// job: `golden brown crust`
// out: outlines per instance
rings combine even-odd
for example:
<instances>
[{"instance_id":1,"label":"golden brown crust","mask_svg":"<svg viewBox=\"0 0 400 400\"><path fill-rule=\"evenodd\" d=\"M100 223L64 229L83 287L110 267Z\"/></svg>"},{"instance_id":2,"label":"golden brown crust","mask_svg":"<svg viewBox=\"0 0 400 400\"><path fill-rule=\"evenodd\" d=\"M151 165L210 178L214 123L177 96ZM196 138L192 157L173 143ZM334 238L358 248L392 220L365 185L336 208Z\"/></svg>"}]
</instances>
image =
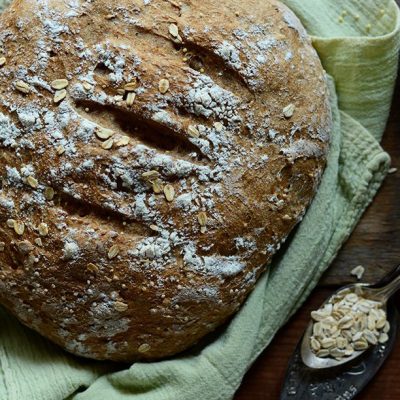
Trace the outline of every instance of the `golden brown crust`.
<instances>
[{"instance_id":1,"label":"golden brown crust","mask_svg":"<svg viewBox=\"0 0 400 400\"><path fill-rule=\"evenodd\" d=\"M14 313L21 321L73 353L90 358L128 361L164 357L182 351L224 322L240 306L277 249L303 215L316 190L325 164L331 123L326 82L319 59L297 18L284 6L274 0L167 1L155 0L18 0L0 18L0 46L6 61L0 69L0 171L2 178L0 200L0 276L0 302Z\"/></svg>"}]
</instances>

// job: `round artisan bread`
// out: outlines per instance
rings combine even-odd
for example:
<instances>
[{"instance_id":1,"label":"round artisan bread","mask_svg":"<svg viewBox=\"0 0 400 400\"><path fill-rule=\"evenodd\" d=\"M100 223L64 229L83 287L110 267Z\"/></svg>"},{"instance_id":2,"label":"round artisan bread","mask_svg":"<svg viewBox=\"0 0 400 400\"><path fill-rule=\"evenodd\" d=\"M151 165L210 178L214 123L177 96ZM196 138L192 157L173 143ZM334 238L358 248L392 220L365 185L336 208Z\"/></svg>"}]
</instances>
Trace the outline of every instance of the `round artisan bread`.
<instances>
[{"instance_id":1,"label":"round artisan bread","mask_svg":"<svg viewBox=\"0 0 400 400\"><path fill-rule=\"evenodd\" d=\"M165 357L186 349L227 320L239 308L276 251L301 218L315 194L325 165L331 127L331 117L325 73L303 27L291 11L275 0L170 0L16 0L0 18L0 279L0 303L30 327L75 354L89 358L127 361Z\"/></svg>"}]
</instances>

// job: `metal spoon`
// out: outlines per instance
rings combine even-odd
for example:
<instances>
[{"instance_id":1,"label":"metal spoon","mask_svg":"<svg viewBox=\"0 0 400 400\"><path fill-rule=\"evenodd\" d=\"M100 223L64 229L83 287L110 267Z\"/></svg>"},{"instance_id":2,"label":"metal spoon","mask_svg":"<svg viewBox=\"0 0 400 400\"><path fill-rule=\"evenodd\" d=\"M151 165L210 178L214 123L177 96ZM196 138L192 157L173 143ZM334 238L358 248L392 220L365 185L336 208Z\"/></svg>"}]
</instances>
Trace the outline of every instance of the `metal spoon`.
<instances>
[{"instance_id":1,"label":"metal spoon","mask_svg":"<svg viewBox=\"0 0 400 400\"><path fill-rule=\"evenodd\" d=\"M366 299L380 301L384 310L386 310L388 300L400 289L400 264L387 276L382 281L375 285L370 285L361 283L349 285L341 288L325 301L321 307L327 303L336 295L344 291L357 293ZM338 360L334 358L320 358L311 350L310 339L312 335L314 321L311 321L305 331L301 345L301 355L303 363L310 368L321 369L336 367L342 365L351 361L358 357L368 350L356 351L350 356ZM388 336L392 333L389 331Z\"/></svg>"}]
</instances>

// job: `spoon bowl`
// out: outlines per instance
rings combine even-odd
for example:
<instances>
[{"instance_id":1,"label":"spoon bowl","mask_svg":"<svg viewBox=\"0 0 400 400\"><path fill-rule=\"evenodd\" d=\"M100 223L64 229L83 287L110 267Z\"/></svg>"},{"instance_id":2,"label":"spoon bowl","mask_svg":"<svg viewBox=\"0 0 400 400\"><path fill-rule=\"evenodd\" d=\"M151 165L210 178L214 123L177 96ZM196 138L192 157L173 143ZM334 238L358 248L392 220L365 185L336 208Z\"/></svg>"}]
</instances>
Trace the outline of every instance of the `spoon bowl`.
<instances>
[{"instance_id":1,"label":"spoon bowl","mask_svg":"<svg viewBox=\"0 0 400 400\"><path fill-rule=\"evenodd\" d=\"M378 283L374 285L370 285L363 283L352 284L341 288L328 298L321 306L321 308L332 300L336 296L350 293L354 293L368 300L378 301L382 303L382 309L386 312L388 300L400 289L400 264L391 273L385 277ZM319 369L334 368L349 362L359 357L371 348L369 346L366 350L357 351L355 349L354 353L339 360L331 357L318 357L313 351L311 347L311 337L313 333L314 320L310 322L303 336L301 347L301 355L303 363L308 367L314 369Z\"/></svg>"}]
</instances>

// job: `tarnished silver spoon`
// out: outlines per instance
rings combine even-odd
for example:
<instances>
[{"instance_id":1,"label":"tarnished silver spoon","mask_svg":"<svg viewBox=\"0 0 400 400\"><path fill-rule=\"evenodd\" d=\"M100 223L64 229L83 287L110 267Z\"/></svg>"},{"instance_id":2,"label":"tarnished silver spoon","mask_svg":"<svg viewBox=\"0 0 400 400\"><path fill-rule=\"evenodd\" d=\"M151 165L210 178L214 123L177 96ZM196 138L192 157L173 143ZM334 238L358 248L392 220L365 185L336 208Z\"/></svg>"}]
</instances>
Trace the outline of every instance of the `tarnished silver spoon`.
<instances>
[{"instance_id":1,"label":"tarnished silver spoon","mask_svg":"<svg viewBox=\"0 0 400 400\"><path fill-rule=\"evenodd\" d=\"M321 307L329 303L334 297L344 293L354 293L368 300L379 301L382 305L382 309L386 311L388 301L400 288L400 264L386 278L376 285L370 285L362 283L349 285L341 288L337 291L324 302ZM303 363L310 368L317 369L322 369L335 367L342 365L351 361L363 354L368 349L356 351L352 354L339 360L335 358L322 358L317 356L311 348L311 339L313 332L314 321L311 321L308 326L304 334L301 345L301 355ZM390 330L387 334L390 335Z\"/></svg>"}]
</instances>

